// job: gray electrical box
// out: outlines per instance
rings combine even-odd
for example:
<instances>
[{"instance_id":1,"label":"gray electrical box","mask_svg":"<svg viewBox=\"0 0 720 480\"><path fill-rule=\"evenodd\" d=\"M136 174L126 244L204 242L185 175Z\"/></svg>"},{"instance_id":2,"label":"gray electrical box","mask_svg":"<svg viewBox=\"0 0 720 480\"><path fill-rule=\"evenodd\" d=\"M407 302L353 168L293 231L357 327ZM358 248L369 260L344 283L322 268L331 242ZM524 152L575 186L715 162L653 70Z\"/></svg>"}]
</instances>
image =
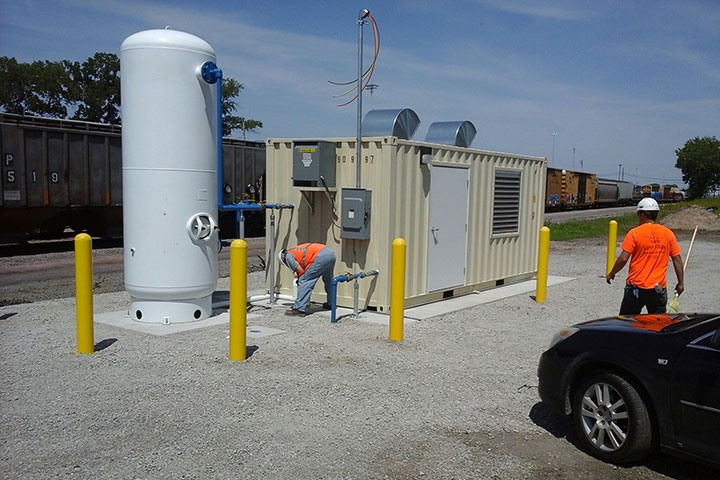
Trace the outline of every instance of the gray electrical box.
<instances>
[{"instance_id":1,"label":"gray electrical box","mask_svg":"<svg viewBox=\"0 0 720 480\"><path fill-rule=\"evenodd\" d=\"M295 141L293 148L293 187L335 187L336 171L336 164L335 143L326 141Z\"/></svg>"},{"instance_id":2,"label":"gray electrical box","mask_svg":"<svg viewBox=\"0 0 720 480\"><path fill-rule=\"evenodd\" d=\"M343 188L341 192L342 217L341 220L341 238L366 240L370 238L371 191L363 189Z\"/></svg>"}]
</instances>

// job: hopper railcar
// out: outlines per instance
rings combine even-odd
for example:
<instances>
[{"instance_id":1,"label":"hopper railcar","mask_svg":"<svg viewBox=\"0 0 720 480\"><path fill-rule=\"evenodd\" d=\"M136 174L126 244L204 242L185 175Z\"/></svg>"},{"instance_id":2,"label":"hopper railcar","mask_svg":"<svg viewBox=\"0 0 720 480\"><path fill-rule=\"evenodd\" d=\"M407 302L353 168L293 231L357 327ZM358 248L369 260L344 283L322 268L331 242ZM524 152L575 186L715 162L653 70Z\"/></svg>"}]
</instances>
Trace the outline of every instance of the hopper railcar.
<instances>
[{"instance_id":1,"label":"hopper railcar","mask_svg":"<svg viewBox=\"0 0 720 480\"><path fill-rule=\"evenodd\" d=\"M598 178L597 187L597 193L596 197L598 206L610 205L614 206L629 205L633 204L634 185L630 182L603 178Z\"/></svg>"},{"instance_id":2,"label":"hopper railcar","mask_svg":"<svg viewBox=\"0 0 720 480\"><path fill-rule=\"evenodd\" d=\"M0 183L0 239L15 241L31 238L51 238L65 235L68 228L75 232L87 232L92 235L106 238L122 236L122 181L121 126L89 122L0 113L0 149L2 161L2 179ZM225 204L245 200L264 201L265 143L225 139L223 143L223 197ZM245 230L248 236L264 236L264 211L246 212ZM236 217L234 212L220 212L221 236L228 238L235 236Z\"/></svg>"}]
</instances>

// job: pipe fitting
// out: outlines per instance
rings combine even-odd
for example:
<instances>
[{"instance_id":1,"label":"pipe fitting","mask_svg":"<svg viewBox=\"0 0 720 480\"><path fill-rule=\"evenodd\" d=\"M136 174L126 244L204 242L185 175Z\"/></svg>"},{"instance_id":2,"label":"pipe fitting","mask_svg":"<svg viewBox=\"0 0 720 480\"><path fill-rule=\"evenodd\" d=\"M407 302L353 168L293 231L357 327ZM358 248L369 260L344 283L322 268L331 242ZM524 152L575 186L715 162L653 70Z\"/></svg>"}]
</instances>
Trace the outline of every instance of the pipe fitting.
<instances>
[{"instance_id":1,"label":"pipe fitting","mask_svg":"<svg viewBox=\"0 0 720 480\"><path fill-rule=\"evenodd\" d=\"M199 66L199 73L201 77L206 83L210 84L214 84L223 77L222 71L214 62L208 61Z\"/></svg>"}]
</instances>

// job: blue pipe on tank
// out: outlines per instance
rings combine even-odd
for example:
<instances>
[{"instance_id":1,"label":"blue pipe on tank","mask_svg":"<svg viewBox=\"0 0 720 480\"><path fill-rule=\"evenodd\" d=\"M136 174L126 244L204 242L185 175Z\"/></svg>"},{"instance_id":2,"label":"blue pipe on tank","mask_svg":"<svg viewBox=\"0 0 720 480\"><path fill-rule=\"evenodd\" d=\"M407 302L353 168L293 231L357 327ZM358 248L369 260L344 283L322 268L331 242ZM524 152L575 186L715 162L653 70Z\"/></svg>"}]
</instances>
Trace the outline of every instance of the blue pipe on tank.
<instances>
[{"instance_id":1,"label":"blue pipe on tank","mask_svg":"<svg viewBox=\"0 0 720 480\"><path fill-rule=\"evenodd\" d=\"M217 206L220 211L237 211L241 214L244 210L262 210L268 208L275 209L294 208L294 204L264 203L260 203L245 201L241 203L225 204L223 200L223 162L222 139L222 84L223 72L214 62L207 61L201 67L201 75L204 81L209 84L216 84L216 111L217 149Z\"/></svg>"},{"instance_id":2,"label":"blue pipe on tank","mask_svg":"<svg viewBox=\"0 0 720 480\"><path fill-rule=\"evenodd\" d=\"M336 299L337 283L345 281L348 282L356 278L363 278L369 276L375 276L379 274L379 270L368 270L370 271L353 274L349 273L337 275L331 282L330 287L331 323L337 323L336 312Z\"/></svg>"}]
</instances>

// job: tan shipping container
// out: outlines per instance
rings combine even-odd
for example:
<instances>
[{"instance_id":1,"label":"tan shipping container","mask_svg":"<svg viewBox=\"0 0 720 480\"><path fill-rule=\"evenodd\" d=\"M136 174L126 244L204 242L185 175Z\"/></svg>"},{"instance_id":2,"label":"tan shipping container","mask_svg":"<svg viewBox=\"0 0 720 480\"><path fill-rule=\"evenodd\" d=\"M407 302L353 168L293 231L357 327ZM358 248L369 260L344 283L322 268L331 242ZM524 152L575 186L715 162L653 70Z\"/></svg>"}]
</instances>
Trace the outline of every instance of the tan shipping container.
<instances>
[{"instance_id":1,"label":"tan shipping container","mask_svg":"<svg viewBox=\"0 0 720 480\"><path fill-rule=\"evenodd\" d=\"M359 280L359 305L361 309L388 311L390 302L391 243L400 236L407 242L405 306L414 306L534 277L536 272L538 235L544 220L546 158L510 154L400 139L392 136L362 138L361 188L371 190L370 238L366 240L342 238L341 189L356 187L355 138L320 139L334 144L335 182L327 189L321 186L293 186L293 156L295 143L305 144L317 140L299 139L267 139L267 198L269 202L295 204L295 209L276 212L274 252L303 242L321 242L336 252L335 274L378 269L380 275ZM292 275L286 268L275 268L275 283L282 294L292 294ZM353 303L353 282L340 282L337 289L337 306L351 307ZM312 302L326 302L321 280L314 290ZM272 235L266 234L268 254ZM450 225L443 229L435 225Z\"/></svg>"}]
</instances>

